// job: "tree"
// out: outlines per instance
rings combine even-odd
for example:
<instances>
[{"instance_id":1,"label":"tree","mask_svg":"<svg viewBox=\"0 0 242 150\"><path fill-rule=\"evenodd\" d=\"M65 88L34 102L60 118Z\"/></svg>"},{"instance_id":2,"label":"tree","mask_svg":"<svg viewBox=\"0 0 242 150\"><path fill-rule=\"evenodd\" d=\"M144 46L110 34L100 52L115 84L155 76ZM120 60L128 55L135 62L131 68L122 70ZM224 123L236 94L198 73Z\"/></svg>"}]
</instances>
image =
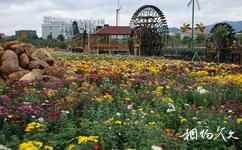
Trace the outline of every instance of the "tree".
<instances>
[{"instance_id":1,"label":"tree","mask_svg":"<svg viewBox=\"0 0 242 150\"><path fill-rule=\"evenodd\" d=\"M47 37L48 40L52 40L53 38L51 34L50 33Z\"/></svg>"},{"instance_id":2,"label":"tree","mask_svg":"<svg viewBox=\"0 0 242 150\"><path fill-rule=\"evenodd\" d=\"M216 55L217 59L218 64L219 63L221 59L222 61L226 59L225 58L227 54L229 51L229 49L225 49L223 48L228 48L230 45L229 40L230 42L229 37L229 32L228 32L226 27L222 26L221 26L214 32L213 37L213 38L216 44L217 50L216 48L217 57Z\"/></svg>"},{"instance_id":3,"label":"tree","mask_svg":"<svg viewBox=\"0 0 242 150\"><path fill-rule=\"evenodd\" d=\"M238 34L238 39L240 42L241 45L242 43L242 34L240 34L239 36Z\"/></svg>"},{"instance_id":4,"label":"tree","mask_svg":"<svg viewBox=\"0 0 242 150\"><path fill-rule=\"evenodd\" d=\"M36 34L34 35L33 35L32 39L34 40L38 39L38 35Z\"/></svg>"},{"instance_id":5,"label":"tree","mask_svg":"<svg viewBox=\"0 0 242 150\"><path fill-rule=\"evenodd\" d=\"M192 44L192 38L187 36L186 36L182 39L182 44L185 45L187 45L188 48L191 48Z\"/></svg>"},{"instance_id":6,"label":"tree","mask_svg":"<svg viewBox=\"0 0 242 150\"><path fill-rule=\"evenodd\" d=\"M197 45L201 45L204 46L206 42L206 35L202 34L198 34L196 38L196 41Z\"/></svg>"},{"instance_id":7,"label":"tree","mask_svg":"<svg viewBox=\"0 0 242 150\"><path fill-rule=\"evenodd\" d=\"M219 48L219 49L223 47L227 47L228 36L228 32L226 28L222 26L218 28L213 35L213 40L214 38L215 42Z\"/></svg>"},{"instance_id":8,"label":"tree","mask_svg":"<svg viewBox=\"0 0 242 150\"><path fill-rule=\"evenodd\" d=\"M168 45L172 47L172 48L176 47L180 47L179 46L181 42L181 38L179 34L178 34L174 36L172 36L172 35L168 37Z\"/></svg>"},{"instance_id":9,"label":"tree","mask_svg":"<svg viewBox=\"0 0 242 150\"><path fill-rule=\"evenodd\" d=\"M58 34L57 40L62 41L66 40L65 39L63 35L61 33L59 36Z\"/></svg>"}]
</instances>

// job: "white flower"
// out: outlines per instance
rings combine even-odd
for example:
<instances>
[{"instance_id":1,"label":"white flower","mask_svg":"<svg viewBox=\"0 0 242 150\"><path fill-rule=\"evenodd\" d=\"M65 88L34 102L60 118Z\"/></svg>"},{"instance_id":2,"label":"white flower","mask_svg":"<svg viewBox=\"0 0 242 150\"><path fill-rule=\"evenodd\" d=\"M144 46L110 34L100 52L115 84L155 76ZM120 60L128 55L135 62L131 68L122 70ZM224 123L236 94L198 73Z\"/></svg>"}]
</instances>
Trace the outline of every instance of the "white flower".
<instances>
[{"instance_id":1,"label":"white flower","mask_svg":"<svg viewBox=\"0 0 242 150\"><path fill-rule=\"evenodd\" d=\"M189 107L190 105L186 103L185 106Z\"/></svg>"},{"instance_id":2,"label":"white flower","mask_svg":"<svg viewBox=\"0 0 242 150\"><path fill-rule=\"evenodd\" d=\"M31 117L34 119L37 117L33 115Z\"/></svg>"},{"instance_id":3,"label":"white flower","mask_svg":"<svg viewBox=\"0 0 242 150\"><path fill-rule=\"evenodd\" d=\"M167 110L168 113L176 111L176 110L175 106L171 103L168 103L169 108Z\"/></svg>"},{"instance_id":4,"label":"white flower","mask_svg":"<svg viewBox=\"0 0 242 150\"><path fill-rule=\"evenodd\" d=\"M197 117L193 117L193 120L197 120L198 118Z\"/></svg>"},{"instance_id":5,"label":"white flower","mask_svg":"<svg viewBox=\"0 0 242 150\"><path fill-rule=\"evenodd\" d=\"M117 117L118 116L122 115L120 113L116 113Z\"/></svg>"},{"instance_id":6,"label":"white flower","mask_svg":"<svg viewBox=\"0 0 242 150\"><path fill-rule=\"evenodd\" d=\"M153 145L152 148L152 150L161 150L163 149L159 146Z\"/></svg>"},{"instance_id":7,"label":"white flower","mask_svg":"<svg viewBox=\"0 0 242 150\"><path fill-rule=\"evenodd\" d=\"M133 110L133 104L131 104L127 106L127 109L131 110L132 108Z\"/></svg>"},{"instance_id":8,"label":"white flower","mask_svg":"<svg viewBox=\"0 0 242 150\"><path fill-rule=\"evenodd\" d=\"M4 146L0 144L0 150L11 150L11 149Z\"/></svg>"},{"instance_id":9,"label":"white flower","mask_svg":"<svg viewBox=\"0 0 242 150\"><path fill-rule=\"evenodd\" d=\"M43 122L44 120L44 118L40 117L42 118L38 118L39 123L40 122Z\"/></svg>"},{"instance_id":10,"label":"white flower","mask_svg":"<svg viewBox=\"0 0 242 150\"><path fill-rule=\"evenodd\" d=\"M200 86L198 87L197 88L197 92L201 94L205 94L209 92L202 87Z\"/></svg>"},{"instance_id":11,"label":"white flower","mask_svg":"<svg viewBox=\"0 0 242 150\"><path fill-rule=\"evenodd\" d=\"M12 118L13 116L12 115L8 115L8 118Z\"/></svg>"}]
</instances>

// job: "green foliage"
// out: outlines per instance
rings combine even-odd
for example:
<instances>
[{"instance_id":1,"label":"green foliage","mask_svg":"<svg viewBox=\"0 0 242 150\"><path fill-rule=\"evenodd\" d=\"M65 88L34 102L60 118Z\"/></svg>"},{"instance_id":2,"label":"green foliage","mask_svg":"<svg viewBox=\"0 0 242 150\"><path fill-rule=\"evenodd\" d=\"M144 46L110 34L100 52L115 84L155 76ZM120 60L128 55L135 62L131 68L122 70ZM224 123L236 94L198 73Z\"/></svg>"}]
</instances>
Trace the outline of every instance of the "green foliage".
<instances>
[{"instance_id":1,"label":"green foliage","mask_svg":"<svg viewBox=\"0 0 242 150\"><path fill-rule=\"evenodd\" d=\"M191 48L192 42L192 38L187 36L186 36L182 39L182 43L183 45L189 47L187 48Z\"/></svg>"},{"instance_id":2,"label":"green foliage","mask_svg":"<svg viewBox=\"0 0 242 150\"><path fill-rule=\"evenodd\" d=\"M206 43L206 39L207 39L206 35L202 34L198 34L196 38L196 43L197 45L195 46L200 46L205 47Z\"/></svg>"},{"instance_id":3,"label":"green foliage","mask_svg":"<svg viewBox=\"0 0 242 150\"><path fill-rule=\"evenodd\" d=\"M169 35L171 36L168 36L168 46L174 48L175 47L179 47L181 44L181 39L180 35L176 34L178 35L173 36Z\"/></svg>"},{"instance_id":4,"label":"green foliage","mask_svg":"<svg viewBox=\"0 0 242 150\"><path fill-rule=\"evenodd\" d=\"M221 26L221 27L218 28L213 35L213 38L220 48L221 46L222 48L222 46L224 43L225 42L228 40L228 32L226 27Z\"/></svg>"},{"instance_id":5,"label":"green foliage","mask_svg":"<svg viewBox=\"0 0 242 150\"><path fill-rule=\"evenodd\" d=\"M53 36L51 34L47 36L48 41L49 40L52 40L53 38Z\"/></svg>"},{"instance_id":6,"label":"green foliage","mask_svg":"<svg viewBox=\"0 0 242 150\"><path fill-rule=\"evenodd\" d=\"M7 38L1 39L0 38L0 43L8 42L13 41L17 40L16 39L16 37L14 36L12 36Z\"/></svg>"},{"instance_id":7,"label":"green foliage","mask_svg":"<svg viewBox=\"0 0 242 150\"><path fill-rule=\"evenodd\" d=\"M239 37L238 38L240 42L241 45L242 43L242 34L241 34L237 36Z\"/></svg>"}]
</instances>

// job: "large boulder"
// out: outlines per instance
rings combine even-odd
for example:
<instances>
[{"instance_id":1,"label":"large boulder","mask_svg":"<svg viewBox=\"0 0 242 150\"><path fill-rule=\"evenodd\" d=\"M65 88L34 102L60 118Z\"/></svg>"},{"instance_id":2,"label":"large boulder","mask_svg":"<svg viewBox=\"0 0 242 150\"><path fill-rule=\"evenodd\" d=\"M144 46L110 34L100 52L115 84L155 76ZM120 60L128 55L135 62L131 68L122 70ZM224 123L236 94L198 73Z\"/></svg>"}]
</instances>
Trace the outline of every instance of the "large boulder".
<instances>
[{"instance_id":1,"label":"large boulder","mask_svg":"<svg viewBox=\"0 0 242 150\"><path fill-rule=\"evenodd\" d=\"M49 64L41 60L35 60L37 61L33 60L35 61L31 61L28 66L29 71L30 70L35 69L43 69L49 67Z\"/></svg>"},{"instance_id":2,"label":"large boulder","mask_svg":"<svg viewBox=\"0 0 242 150\"><path fill-rule=\"evenodd\" d=\"M14 42L9 42L1 44L0 45L0 73L6 82L6 84L13 84L13 82L18 81L24 81L31 82L35 80L37 78L44 84L49 85L50 82L55 82L61 79L64 79L66 75L66 72L64 68L64 64L60 62L55 63L54 59L52 57L47 51L43 49L39 49L35 50L34 49L33 45L19 42L17 41L12 41Z\"/></svg>"},{"instance_id":3,"label":"large boulder","mask_svg":"<svg viewBox=\"0 0 242 150\"><path fill-rule=\"evenodd\" d=\"M30 61L29 62L29 58L26 53L24 53L20 55L19 60L20 66L26 69L27 69L28 65Z\"/></svg>"},{"instance_id":4,"label":"large boulder","mask_svg":"<svg viewBox=\"0 0 242 150\"><path fill-rule=\"evenodd\" d=\"M44 75L43 74L42 79L40 82L40 85L44 87L49 87L47 88L55 89L56 88L56 84L54 84L58 82L61 80L57 78L52 76Z\"/></svg>"},{"instance_id":5,"label":"large boulder","mask_svg":"<svg viewBox=\"0 0 242 150\"><path fill-rule=\"evenodd\" d=\"M6 50L3 54L3 56L1 58L2 64L0 68L1 72L5 74L6 75L8 75L14 72L20 71L19 70L19 64L18 57L14 52L10 50Z\"/></svg>"},{"instance_id":6,"label":"large boulder","mask_svg":"<svg viewBox=\"0 0 242 150\"><path fill-rule=\"evenodd\" d=\"M40 49L33 51L33 53L31 55L32 58L36 58L35 57L40 59L41 60L45 58L53 58L51 56L46 50L42 49Z\"/></svg>"},{"instance_id":7,"label":"large boulder","mask_svg":"<svg viewBox=\"0 0 242 150\"><path fill-rule=\"evenodd\" d=\"M44 70L44 75L47 75L56 77L60 79L63 79L65 76L66 72L64 68L53 66L54 67L49 67L44 69L43 72Z\"/></svg>"},{"instance_id":8,"label":"large boulder","mask_svg":"<svg viewBox=\"0 0 242 150\"><path fill-rule=\"evenodd\" d=\"M38 61L31 61L28 66L29 71L30 70L35 69L39 69L40 63L39 65Z\"/></svg>"},{"instance_id":9,"label":"large boulder","mask_svg":"<svg viewBox=\"0 0 242 150\"><path fill-rule=\"evenodd\" d=\"M54 59L49 57L45 58L41 60L44 61L50 65L48 66L53 66L54 64Z\"/></svg>"},{"instance_id":10,"label":"large boulder","mask_svg":"<svg viewBox=\"0 0 242 150\"><path fill-rule=\"evenodd\" d=\"M41 70L42 69L49 67L49 64L44 61L40 60L38 62Z\"/></svg>"},{"instance_id":11,"label":"large boulder","mask_svg":"<svg viewBox=\"0 0 242 150\"><path fill-rule=\"evenodd\" d=\"M0 60L4 52L4 48L0 45Z\"/></svg>"},{"instance_id":12,"label":"large boulder","mask_svg":"<svg viewBox=\"0 0 242 150\"><path fill-rule=\"evenodd\" d=\"M2 44L2 47L6 50L10 48L11 46L19 43L18 41L10 41L12 42L7 42Z\"/></svg>"},{"instance_id":13,"label":"large boulder","mask_svg":"<svg viewBox=\"0 0 242 150\"><path fill-rule=\"evenodd\" d=\"M15 43L17 44L10 45L8 49L12 50L13 51L18 55L24 52L24 48L22 47L26 44L22 43Z\"/></svg>"},{"instance_id":14,"label":"large boulder","mask_svg":"<svg viewBox=\"0 0 242 150\"><path fill-rule=\"evenodd\" d=\"M20 79L26 74L30 72L31 71L25 70L21 70L23 71L19 71L9 74L8 76L8 80L5 82L10 83L12 82Z\"/></svg>"},{"instance_id":15,"label":"large boulder","mask_svg":"<svg viewBox=\"0 0 242 150\"><path fill-rule=\"evenodd\" d=\"M23 46L24 52L25 52L27 56L31 57L31 55L34 51L34 46L30 44L24 44Z\"/></svg>"},{"instance_id":16,"label":"large boulder","mask_svg":"<svg viewBox=\"0 0 242 150\"><path fill-rule=\"evenodd\" d=\"M4 51L4 49L0 44L0 51Z\"/></svg>"},{"instance_id":17,"label":"large boulder","mask_svg":"<svg viewBox=\"0 0 242 150\"><path fill-rule=\"evenodd\" d=\"M36 80L37 79L42 79L42 71L39 69L35 69L30 72L24 75L20 80L20 81L24 81L31 82Z\"/></svg>"}]
</instances>

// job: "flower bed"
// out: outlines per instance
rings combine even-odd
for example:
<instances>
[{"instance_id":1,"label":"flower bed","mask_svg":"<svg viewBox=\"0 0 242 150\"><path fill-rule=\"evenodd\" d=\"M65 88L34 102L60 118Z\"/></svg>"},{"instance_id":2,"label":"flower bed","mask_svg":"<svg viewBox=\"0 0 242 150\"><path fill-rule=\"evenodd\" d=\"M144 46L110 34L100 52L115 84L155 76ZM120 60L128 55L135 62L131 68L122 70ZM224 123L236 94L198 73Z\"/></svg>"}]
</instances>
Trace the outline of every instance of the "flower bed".
<instances>
[{"instance_id":1,"label":"flower bed","mask_svg":"<svg viewBox=\"0 0 242 150\"><path fill-rule=\"evenodd\" d=\"M11 86L0 98L0 144L10 148L24 150L29 146L38 149L44 149L48 150L55 149L66 149L70 150L89 149L99 150L104 149L196 149L230 149L241 149L242 129L242 79L241 68L235 65L174 61L157 58L148 58L124 56L111 56L83 55L57 52L53 52L53 56L59 58L69 75L63 80L41 87L35 84L29 84L21 82Z\"/></svg>"}]
</instances>

